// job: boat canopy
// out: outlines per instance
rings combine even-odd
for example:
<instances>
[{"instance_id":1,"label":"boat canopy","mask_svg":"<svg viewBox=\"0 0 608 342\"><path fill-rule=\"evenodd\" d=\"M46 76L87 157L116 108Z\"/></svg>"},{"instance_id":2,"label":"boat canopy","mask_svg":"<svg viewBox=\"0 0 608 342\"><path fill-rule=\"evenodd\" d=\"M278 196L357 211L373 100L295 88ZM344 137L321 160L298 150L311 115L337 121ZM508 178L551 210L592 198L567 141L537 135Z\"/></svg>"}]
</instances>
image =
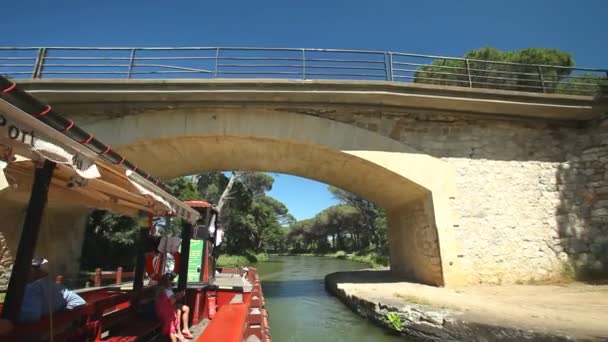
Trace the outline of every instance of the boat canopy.
<instances>
[{"instance_id":1,"label":"boat canopy","mask_svg":"<svg viewBox=\"0 0 608 342\"><path fill-rule=\"evenodd\" d=\"M75 125L73 121L65 118L24 91L17 89L13 83L0 76L0 166L4 174L0 174L0 189L23 193L26 199L32 190L34 169L44 158L57 164L49 190L49 200L59 202L85 205L89 207L108 210L130 216L136 216L142 211L155 216L178 216L193 224L200 218L199 213L161 188L159 180L152 177L93 136Z\"/></svg>"}]
</instances>

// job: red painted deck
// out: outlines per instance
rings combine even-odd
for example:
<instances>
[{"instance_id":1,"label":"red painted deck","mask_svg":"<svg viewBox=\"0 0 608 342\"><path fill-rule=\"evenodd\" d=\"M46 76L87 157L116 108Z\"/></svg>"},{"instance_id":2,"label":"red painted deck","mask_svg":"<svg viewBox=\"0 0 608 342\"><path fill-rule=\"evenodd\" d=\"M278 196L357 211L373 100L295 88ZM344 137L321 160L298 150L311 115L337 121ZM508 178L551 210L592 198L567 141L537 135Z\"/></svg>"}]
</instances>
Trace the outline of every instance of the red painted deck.
<instances>
[{"instance_id":1,"label":"red painted deck","mask_svg":"<svg viewBox=\"0 0 608 342\"><path fill-rule=\"evenodd\" d=\"M201 336L197 340L197 342L212 342L216 341L227 342L243 342L243 331L248 312L248 304L232 304L224 306L220 309L215 317L209 324Z\"/></svg>"}]
</instances>

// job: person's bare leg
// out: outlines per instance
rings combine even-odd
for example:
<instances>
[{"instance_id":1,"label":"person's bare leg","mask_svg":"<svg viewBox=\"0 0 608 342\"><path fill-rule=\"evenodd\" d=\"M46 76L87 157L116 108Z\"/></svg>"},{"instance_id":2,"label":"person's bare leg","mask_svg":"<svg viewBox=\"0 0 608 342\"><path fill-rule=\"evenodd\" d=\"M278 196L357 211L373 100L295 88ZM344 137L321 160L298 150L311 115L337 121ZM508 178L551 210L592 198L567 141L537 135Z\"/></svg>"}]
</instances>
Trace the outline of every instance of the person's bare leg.
<instances>
[{"instance_id":1,"label":"person's bare leg","mask_svg":"<svg viewBox=\"0 0 608 342\"><path fill-rule=\"evenodd\" d=\"M180 324L181 310L177 308L176 313L177 315L175 319L176 331L177 338L181 341L182 340L184 340L184 337L182 333L180 328Z\"/></svg>"},{"instance_id":2,"label":"person's bare leg","mask_svg":"<svg viewBox=\"0 0 608 342\"><path fill-rule=\"evenodd\" d=\"M182 332L184 333L191 334L189 330L188 319L189 321L189 308L187 305L183 305L181 309L183 313L182 314Z\"/></svg>"},{"instance_id":3,"label":"person's bare leg","mask_svg":"<svg viewBox=\"0 0 608 342\"><path fill-rule=\"evenodd\" d=\"M177 339L175 334L169 334L169 340L172 342L177 342Z\"/></svg>"}]
</instances>

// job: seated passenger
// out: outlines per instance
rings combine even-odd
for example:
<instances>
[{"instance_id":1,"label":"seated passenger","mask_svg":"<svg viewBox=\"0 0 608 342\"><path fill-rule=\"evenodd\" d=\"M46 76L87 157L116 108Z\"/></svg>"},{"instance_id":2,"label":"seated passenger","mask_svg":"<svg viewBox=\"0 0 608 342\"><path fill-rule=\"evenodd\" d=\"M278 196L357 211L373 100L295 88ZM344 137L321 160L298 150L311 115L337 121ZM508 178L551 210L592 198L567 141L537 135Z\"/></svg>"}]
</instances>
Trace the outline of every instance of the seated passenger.
<instances>
[{"instance_id":1,"label":"seated passenger","mask_svg":"<svg viewBox=\"0 0 608 342\"><path fill-rule=\"evenodd\" d=\"M74 309L86 303L82 298L62 285L58 284L48 276L48 272L45 269L48 263L47 259L37 258L33 258L28 283L26 286L22 305L19 320L21 322L29 322L36 321L47 315L51 312L55 312L66 309Z\"/></svg>"},{"instance_id":2,"label":"seated passenger","mask_svg":"<svg viewBox=\"0 0 608 342\"><path fill-rule=\"evenodd\" d=\"M189 330L188 325L189 307L185 305L177 304L177 301L185 296L185 292L182 292L175 294L172 289L174 274L168 273L163 275L159 281L159 292L157 296L156 306L158 316L161 321L161 328L164 335L168 335L172 342L181 341L185 338L192 339L193 337ZM183 325L183 330L180 330L180 318L182 319Z\"/></svg>"}]
</instances>

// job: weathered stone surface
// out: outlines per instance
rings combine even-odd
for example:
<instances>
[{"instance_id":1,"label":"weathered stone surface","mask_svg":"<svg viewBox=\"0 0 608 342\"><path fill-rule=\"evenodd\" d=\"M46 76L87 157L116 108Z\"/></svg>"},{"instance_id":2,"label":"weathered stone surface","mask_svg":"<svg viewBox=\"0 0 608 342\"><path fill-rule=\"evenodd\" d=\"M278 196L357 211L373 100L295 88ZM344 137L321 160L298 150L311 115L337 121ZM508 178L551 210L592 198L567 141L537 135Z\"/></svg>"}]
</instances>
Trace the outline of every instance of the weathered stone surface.
<instances>
[{"instance_id":1,"label":"weathered stone surface","mask_svg":"<svg viewBox=\"0 0 608 342\"><path fill-rule=\"evenodd\" d=\"M13 258L7 242L5 236L0 231L0 290L6 290L8 286L8 282L9 282L12 269L13 262Z\"/></svg>"},{"instance_id":2,"label":"weathered stone surface","mask_svg":"<svg viewBox=\"0 0 608 342\"><path fill-rule=\"evenodd\" d=\"M329 84L287 82L279 87L295 91L272 92L278 84L237 84L247 92L219 91L230 83L207 85L181 80L175 84L165 81L154 84L120 83L88 84L90 91L74 96L70 89L81 86L57 81L37 86L48 90L36 93L77 115L76 119L99 137L117 146L121 153L156 175L167 178L190 173L236 168L285 172L316 179L356 192L396 212L396 217L423 217L405 204L405 198L416 199L393 178L396 173L415 183L414 175L435 171L414 161L392 168L379 163L355 174L352 159L342 158L346 154L359 156L375 152L375 161L394 161L405 156L404 146L414 155L444 160L455 172L454 199L445 205L442 190L449 187L438 178L423 190L431 193L431 212L449 217L404 233L398 229L408 229L407 221L390 231L392 236L403 237L413 235L419 259L439 254L441 263L433 259L420 265L442 267L438 274L447 275L453 262L464 273L467 283L512 283L522 280L559 278L564 262L574 262L581 253L594 254L595 260L604 259L605 250L591 249L597 234L607 234L605 229L590 229L596 225L607 226L606 205L600 200L607 200L608 124L600 122L577 125L557 119L581 120L587 106L563 108L559 105L546 106L552 95L531 104L497 101L467 102L467 107L456 96L450 105L439 105L436 98L427 97L411 102L414 96L350 93L352 84L338 93L314 91L316 86L336 90ZM399 147L381 148L369 143L381 138L402 143ZM365 129L367 134L351 130L331 130L336 122ZM569 111L569 116L551 116L549 111ZM515 106L525 115L509 116L505 110L514 115ZM161 92L166 86L171 91L161 96L149 89ZM351 139L361 142L355 146L343 143ZM311 117L326 119L320 126ZM553 248L557 236L562 248ZM99 87L117 92L96 92ZM434 228L436 237L431 233L417 234ZM382 93L396 91L384 88ZM305 133L307 139L296 138ZM71 253L74 261L79 253ZM57 91L47 91L57 85Z\"/></svg>"},{"instance_id":3,"label":"weathered stone surface","mask_svg":"<svg viewBox=\"0 0 608 342\"><path fill-rule=\"evenodd\" d=\"M441 308L413 303L405 303L392 300L375 300L345 291L340 287L342 272L330 274L325 277L325 286L328 292L337 297L357 314L386 329L396 334L407 336L408 340L425 341L478 341L482 342L499 341L574 341L579 339L565 333L552 332L515 327L511 325L491 324L483 323L468 316L454 308ZM401 328L397 328L388 319L389 315L398 315Z\"/></svg>"},{"instance_id":4,"label":"weathered stone surface","mask_svg":"<svg viewBox=\"0 0 608 342\"><path fill-rule=\"evenodd\" d=\"M589 243L607 232L593 228L593 224L608 225L608 182L606 164L608 160L608 146L602 142L608 128L604 125L581 128L553 126L538 122L519 122L465 118L455 115L413 114L397 114L385 113L379 132L390 131L392 137L433 156L441 158L453 165L457 176L458 200L453 202L453 211L459 223L455 233L463 248L463 265L469 268L469 283L512 283L519 280L560 278L564 263L587 265L577 257L582 253L589 253L600 259L601 249ZM376 118L363 115L352 115L356 122L377 122ZM556 236L561 238L557 245L551 242Z\"/></svg>"}]
</instances>

